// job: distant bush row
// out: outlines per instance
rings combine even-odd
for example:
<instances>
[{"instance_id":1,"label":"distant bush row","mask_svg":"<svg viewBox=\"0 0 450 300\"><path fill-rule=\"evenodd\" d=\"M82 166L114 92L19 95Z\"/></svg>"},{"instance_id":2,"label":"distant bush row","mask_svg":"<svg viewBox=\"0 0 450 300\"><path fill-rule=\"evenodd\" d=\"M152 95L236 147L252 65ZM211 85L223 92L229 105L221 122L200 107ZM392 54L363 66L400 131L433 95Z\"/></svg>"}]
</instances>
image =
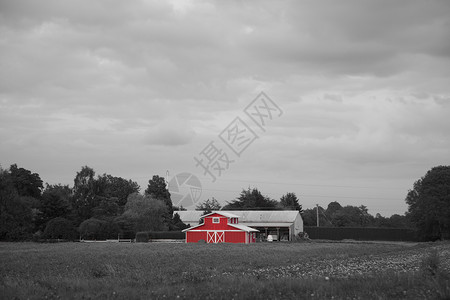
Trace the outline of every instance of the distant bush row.
<instances>
[{"instance_id":1,"label":"distant bush row","mask_svg":"<svg viewBox=\"0 0 450 300\"><path fill-rule=\"evenodd\" d=\"M147 231L145 232L140 232L136 233L136 242L147 242L156 239L164 239L181 240L185 239L185 233L180 231Z\"/></svg>"},{"instance_id":2,"label":"distant bush row","mask_svg":"<svg viewBox=\"0 0 450 300\"><path fill-rule=\"evenodd\" d=\"M356 240L371 240L394 241L418 241L417 233L415 230L400 228L374 228L366 227L362 228L342 227L321 227L305 226L304 230L309 236L309 238L314 239L339 240L349 239Z\"/></svg>"},{"instance_id":3,"label":"distant bush row","mask_svg":"<svg viewBox=\"0 0 450 300\"><path fill-rule=\"evenodd\" d=\"M34 236L34 241L45 240L67 240L71 241L81 239L91 240L122 239L132 239L136 238L136 242L146 242L153 239L185 239L185 234L180 231L153 231L137 232L122 230L117 224L103 220L92 218L85 221L77 228L74 225L72 221L61 217L57 217L49 221L43 232L36 233Z\"/></svg>"}]
</instances>

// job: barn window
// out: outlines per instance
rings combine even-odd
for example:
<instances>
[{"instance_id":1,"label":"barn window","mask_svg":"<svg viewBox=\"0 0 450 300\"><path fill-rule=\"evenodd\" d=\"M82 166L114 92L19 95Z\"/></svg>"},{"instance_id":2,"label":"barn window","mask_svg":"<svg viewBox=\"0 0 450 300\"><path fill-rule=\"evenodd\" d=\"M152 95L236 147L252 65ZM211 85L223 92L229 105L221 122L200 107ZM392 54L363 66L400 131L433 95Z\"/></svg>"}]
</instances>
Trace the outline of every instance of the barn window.
<instances>
[{"instance_id":1,"label":"barn window","mask_svg":"<svg viewBox=\"0 0 450 300\"><path fill-rule=\"evenodd\" d=\"M214 217L212 221L212 223L220 223L220 221L219 217Z\"/></svg>"}]
</instances>

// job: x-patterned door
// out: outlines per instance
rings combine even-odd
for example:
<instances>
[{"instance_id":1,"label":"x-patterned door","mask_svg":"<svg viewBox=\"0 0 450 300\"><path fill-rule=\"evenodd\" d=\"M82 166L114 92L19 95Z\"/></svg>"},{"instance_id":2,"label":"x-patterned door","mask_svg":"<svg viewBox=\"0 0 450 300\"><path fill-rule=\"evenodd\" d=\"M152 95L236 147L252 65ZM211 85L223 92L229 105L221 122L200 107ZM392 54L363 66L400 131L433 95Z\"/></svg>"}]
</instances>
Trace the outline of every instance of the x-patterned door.
<instances>
[{"instance_id":1,"label":"x-patterned door","mask_svg":"<svg viewBox=\"0 0 450 300\"><path fill-rule=\"evenodd\" d=\"M208 231L207 234L207 243L223 243L225 238L224 238L225 236L223 231Z\"/></svg>"}]
</instances>

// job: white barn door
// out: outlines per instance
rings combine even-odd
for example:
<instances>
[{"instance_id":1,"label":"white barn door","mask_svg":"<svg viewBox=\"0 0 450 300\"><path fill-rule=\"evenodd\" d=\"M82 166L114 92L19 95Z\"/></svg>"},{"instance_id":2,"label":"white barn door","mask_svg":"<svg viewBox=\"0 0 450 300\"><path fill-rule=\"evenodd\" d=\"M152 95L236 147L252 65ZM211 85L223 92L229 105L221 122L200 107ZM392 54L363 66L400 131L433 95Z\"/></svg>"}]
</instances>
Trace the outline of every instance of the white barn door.
<instances>
[{"instance_id":1,"label":"white barn door","mask_svg":"<svg viewBox=\"0 0 450 300\"><path fill-rule=\"evenodd\" d=\"M214 243L215 241L215 232L207 232L207 243Z\"/></svg>"},{"instance_id":2,"label":"white barn door","mask_svg":"<svg viewBox=\"0 0 450 300\"><path fill-rule=\"evenodd\" d=\"M225 242L225 235L224 233L226 232L216 232L216 243L220 243L223 242L221 243Z\"/></svg>"},{"instance_id":3,"label":"white barn door","mask_svg":"<svg viewBox=\"0 0 450 300\"><path fill-rule=\"evenodd\" d=\"M225 235L223 231L208 231L207 234L207 243L221 243L225 242Z\"/></svg>"}]
</instances>

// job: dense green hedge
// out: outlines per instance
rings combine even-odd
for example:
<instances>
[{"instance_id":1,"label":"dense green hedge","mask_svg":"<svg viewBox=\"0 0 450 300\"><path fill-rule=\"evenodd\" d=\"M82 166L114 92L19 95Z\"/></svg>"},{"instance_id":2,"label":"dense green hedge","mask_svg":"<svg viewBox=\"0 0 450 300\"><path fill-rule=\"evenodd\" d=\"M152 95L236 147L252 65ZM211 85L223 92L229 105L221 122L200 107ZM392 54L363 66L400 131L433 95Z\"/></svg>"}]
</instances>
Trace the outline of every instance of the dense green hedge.
<instances>
[{"instance_id":1,"label":"dense green hedge","mask_svg":"<svg viewBox=\"0 0 450 300\"><path fill-rule=\"evenodd\" d=\"M148 232L137 232L136 235L136 242L145 242L143 243L149 242L150 238Z\"/></svg>"},{"instance_id":2,"label":"dense green hedge","mask_svg":"<svg viewBox=\"0 0 450 300\"><path fill-rule=\"evenodd\" d=\"M392 241L418 241L417 232L411 229L397 228L378 228L362 227L358 228L352 227L321 227L305 226L304 231L308 233L310 239L341 240L345 239L360 240L369 240Z\"/></svg>"},{"instance_id":3,"label":"dense green hedge","mask_svg":"<svg viewBox=\"0 0 450 300\"><path fill-rule=\"evenodd\" d=\"M57 217L49 221L46 226L43 235L44 239L57 239L74 240L78 238L78 234L72 222L66 219L61 217Z\"/></svg>"},{"instance_id":4,"label":"dense green hedge","mask_svg":"<svg viewBox=\"0 0 450 300\"><path fill-rule=\"evenodd\" d=\"M180 231L150 231L146 232L138 232L136 235L136 241L138 241L138 235L140 235L147 234L147 235L150 240L157 239L175 239L180 240L185 239L185 233Z\"/></svg>"}]
</instances>

